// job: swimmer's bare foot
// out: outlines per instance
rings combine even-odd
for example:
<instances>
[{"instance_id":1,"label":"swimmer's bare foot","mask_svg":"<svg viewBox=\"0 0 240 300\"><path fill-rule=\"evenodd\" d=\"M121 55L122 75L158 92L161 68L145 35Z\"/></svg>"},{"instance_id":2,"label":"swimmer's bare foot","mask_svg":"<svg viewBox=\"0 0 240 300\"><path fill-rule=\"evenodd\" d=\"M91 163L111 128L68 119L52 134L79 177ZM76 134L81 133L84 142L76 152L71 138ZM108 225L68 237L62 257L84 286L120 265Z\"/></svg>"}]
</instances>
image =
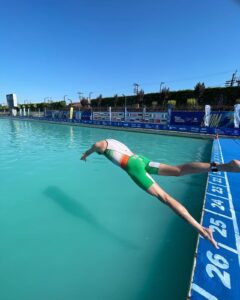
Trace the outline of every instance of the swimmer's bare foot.
<instances>
[{"instance_id":1,"label":"swimmer's bare foot","mask_svg":"<svg viewBox=\"0 0 240 300\"><path fill-rule=\"evenodd\" d=\"M204 228L203 226L203 233L200 233L203 237L211 243L215 248L219 249L219 247L217 243L214 239L213 237L212 230L209 228Z\"/></svg>"},{"instance_id":2,"label":"swimmer's bare foot","mask_svg":"<svg viewBox=\"0 0 240 300\"><path fill-rule=\"evenodd\" d=\"M240 160L233 160L229 162L229 165L231 169L229 172L240 172Z\"/></svg>"},{"instance_id":3,"label":"swimmer's bare foot","mask_svg":"<svg viewBox=\"0 0 240 300\"><path fill-rule=\"evenodd\" d=\"M222 164L216 163L215 162L211 163L211 170L214 172L220 171L227 172L231 172L240 173L240 160L233 160L227 163ZM216 167L216 171L215 169Z\"/></svg>"}]
</instances>

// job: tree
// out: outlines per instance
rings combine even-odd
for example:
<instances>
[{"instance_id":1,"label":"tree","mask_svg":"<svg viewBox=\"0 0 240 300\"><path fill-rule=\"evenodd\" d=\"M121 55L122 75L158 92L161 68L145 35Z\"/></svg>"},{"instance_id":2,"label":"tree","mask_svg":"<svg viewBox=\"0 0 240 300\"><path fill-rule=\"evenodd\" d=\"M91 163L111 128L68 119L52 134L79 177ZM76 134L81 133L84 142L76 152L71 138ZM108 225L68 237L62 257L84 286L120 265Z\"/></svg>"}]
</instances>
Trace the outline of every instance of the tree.
<instances>
[{"instance_id":1,"label":"tree","mask_svg":"<svg viewBox=\"0 0 240 300\"><path fill-rule=\"evenodd\" d=\"M187 106L190 108L195 108L198 104L196 99L194 98L188 98L187 101Z\"/></svg>"},{"instance_id":2,"label":"tree","mask_svg":"<svg viewBox=\"0 0 240 300\"><path fill-rule=\"evenodd\" d=\"M194 89L194 94L196 98L198 103L201 104L202 104L203 96L203 95L205 91L205 84L203 83L198 82Z\"/></svg>"},{"instance_id":3,"label":"tree","mask_svg":"<svg viewBox=\"0 0 240 300\"><path fill-rule=\"evenodd\" d=\"M2 104L0 104L0 111L4 111L8 109L8 107L6 105Z\"/></svg>"},{"instance_id":4,"label":"tree","mask_svg":"<svg viewBox=\"0 0 240 300\"><path fill-rule=\"evenodd\" d=\"M139 103L142 105L143 105L144 93L144 91L145 90L141 89L138 94L139 99Z\"/></svg>"},{"instance_id":5,"label":"tree","mask_svg":"<svg viewBox=\"0 0 240 300\"><path fill-rule=\"evenodd\" d=\"M114 97L114 107L116 107L118 102L118 94L115 94Z\"/></svg>"},{"instance_id":6,"label":"tree","mask_svg":"<svg viewBox=\"0 0 240 300\"><path fill-rule=\"evenodd\" d=\"M164 87L161 92L161 99L163 103L163 110L165 106L165 105L167 101L170 97L170 95L169 88L165 87Z\"/></svg>"},{"instance_id":7,"label":"tree","mask_svg":"<svg viewBox=\"0 0 240 300\"><path fill-rule=\"evenodd\" d=\"M62 109L66 107L66 101L62 100L64 101L60 101L58 102L59 104L59 108Z\"/></svg>"},{"instance_id":8,"label":"tree","mask_svg":"<svg viewBox=\"0 0 240 300\"><path fill-rule=\"evenodd\" d=\"M235 104L240 104L240 98L238 98L237 100L236 98Z\"/></svg>"},{"instance_id":9,"label":"tree","mask_svg":"<svg viewBox=\"0 0 240 300\"><path fill-rule=\"evenodd\" d=\"M81 102L80 100L80 104L81 104L83 108L88 108L89 107L89 103L88 99L84 98L82 98Z\"/></svg>"},{"instance_id":10,"label":"tree","mask_svg":"<svg viewBox=\"0 0 240 300\"><path fill-rule=\"evenodd\" d=\"M97 98L97 106L100 107L102 102L102 94L100 94Z\"/></svg>"}]
</instances>

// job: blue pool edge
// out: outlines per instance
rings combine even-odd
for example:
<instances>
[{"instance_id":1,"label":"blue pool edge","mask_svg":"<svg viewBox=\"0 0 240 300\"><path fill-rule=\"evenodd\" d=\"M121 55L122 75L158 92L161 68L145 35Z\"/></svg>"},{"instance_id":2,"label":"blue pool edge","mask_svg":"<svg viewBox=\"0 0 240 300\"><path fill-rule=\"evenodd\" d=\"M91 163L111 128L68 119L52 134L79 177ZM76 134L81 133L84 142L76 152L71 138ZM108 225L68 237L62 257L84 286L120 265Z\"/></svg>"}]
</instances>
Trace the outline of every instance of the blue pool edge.
<instances>
[{"instance_id":1,"label":"blue pool edge","mask_svg":"<svg viewBox=\"0 0 240 300\"><path fill-rule=\"evenodd\" d=\"M198 239L195 253L189 290L187 299L197 300L208 299L231 300L240 299L240 292L239 288L240 276L240 237L239 233L240 223L240 203L238 199L240 194L240 173L229 173L220 172L216 173L209 173L206 185L203 208L201 218L201 224L205 227L211 227L214 232L214 236L221 249L215 249L210 243L199 236ZM233 139L225 139L221 138L213 141L212 153L211 160L217 162L227 162L233 159L239 159L240 148L240 144L239 140Z\"/></svg>"}]
</instances>

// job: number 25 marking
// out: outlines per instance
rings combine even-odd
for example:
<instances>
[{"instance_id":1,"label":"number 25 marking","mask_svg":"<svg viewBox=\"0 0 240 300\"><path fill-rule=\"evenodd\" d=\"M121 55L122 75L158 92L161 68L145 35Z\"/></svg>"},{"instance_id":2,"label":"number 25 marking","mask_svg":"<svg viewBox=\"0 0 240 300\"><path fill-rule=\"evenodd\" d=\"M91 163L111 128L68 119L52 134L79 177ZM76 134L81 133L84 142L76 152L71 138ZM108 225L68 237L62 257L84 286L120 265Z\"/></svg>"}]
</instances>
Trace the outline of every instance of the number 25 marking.
<instances>
[{"instance_id":1,"label":"number 25 marking","mask_svg":"<svg viewBox=\"0 0 240 300\"><path fill-rule=\"evenodd\" d=\"M216 231L224 237L226 238L227 237L226 224L223 222L219 220L215 220L214 218L210 218L210 223L213 224L208 227L210 228L214 231ZM219 228L220 227L222 228Z\"/></svg>"}]
</instances>

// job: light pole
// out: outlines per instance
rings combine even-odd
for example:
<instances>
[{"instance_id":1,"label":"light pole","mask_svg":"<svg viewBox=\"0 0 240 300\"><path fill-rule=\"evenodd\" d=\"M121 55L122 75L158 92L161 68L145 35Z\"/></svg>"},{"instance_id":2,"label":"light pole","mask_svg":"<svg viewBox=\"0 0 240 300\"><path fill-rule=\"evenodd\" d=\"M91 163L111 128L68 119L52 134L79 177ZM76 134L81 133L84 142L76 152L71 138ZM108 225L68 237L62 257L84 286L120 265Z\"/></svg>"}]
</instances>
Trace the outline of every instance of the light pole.
<instances>
[{"instance_id":1,"label":"light pole","mask_svg":"<svg viewBox=\"0 0 240 300\"><path fill-rule=\"evenodd\" d=\"M89 92L89 95L88 100L90 106L91 103L91 95L95 92Z\"/></svg>"},{"instance_id":2,"label":"light pole","mask_svg":"<svg viewBox=\"0 0 240 300\"><path fill-rule=\"evenodd\" d=\"M78 117L80 121L81 115L80 117L80 113L81 99L81 95L85 94L81 92L76 93L79 95L79 106Z\"/></svg>"},{"instance_id":3,"label":"light pole","mask_svg":"<svg viewBox=\"0 0 240 300\"><path fill-rule=\"evenodd\" d=\"M79 103L81 101L82 95L85 93L80 92L76 93L79 95Z\"/></svg>"},{"instance_id":4,"label":"light pole","mask_svg":"<svg viewBox=\"0 0 240 300\"><path fill-rule=\"evenodd\" d=\"M134 88L134 92L137 96L138 94L139 88L139 84L135 83L133 84Z\"/></svg>"},{"instance_id":5,"label":"light pole","mask_svg":"<svg viewBox=\"0 0 240 300\"><path fill-rule=\"evenodd\" d=\"M79 95L79 109L80 111L80 106L81 102L80 104L82 97L83 99L82 95L85 93L81 92L76 93Z\"/></svg>"},{"instance_id":6,"label":"light pole","mask_svg":"<svg viewBox=\"0 0 240 300\"><path fill-rule=\"evenodd\" d=\"M51 97L45 97L44 100L44 116L45 118L47 114L47 110L45 109L47 109L46 100L50 98Z\"/></svg>"},{"instance_id":7,"label":"light pole","mask_svg":"<svg viewBox=\"0 0 240 300\"><path fill-rule=\"evenodd\" d=\"M138 96L139 94L139 89L140 85L137 83L135 83L133 84L134 88L134 94L136 94L136 103L138 109L139 107L139 105L140 101Z\"/></svg>"},{"instance_id":8,"label":"light pole","mask_svg":"<svg viewBox=\"0 0 240 300\"><path fill-rule=\"evenodd\" d=\"M160 85L160 94L162 91L162 87L165 83L166 82L161 82Z\"/></svg>"},{"instance_id":9,"label":"light pole","mask_svg":"<svg viewBox=\"0 0 240 300\"><path fill-rule=\"evenodd\" d=\"M63 101L67 102L66 101L66 97L69 95L64 95L63 97Z\"/></svg>"},{"instance_id":10,"label":"light pole","mask_svg":"<svg viewBox=\"0 0 240 300\"><path fill-rule=\"evenodd\" d=\"M124 121L126 121L127 109L126 96L127 95L123 94L122 95L124 98Z\"/></svg>"}]
</instances>

